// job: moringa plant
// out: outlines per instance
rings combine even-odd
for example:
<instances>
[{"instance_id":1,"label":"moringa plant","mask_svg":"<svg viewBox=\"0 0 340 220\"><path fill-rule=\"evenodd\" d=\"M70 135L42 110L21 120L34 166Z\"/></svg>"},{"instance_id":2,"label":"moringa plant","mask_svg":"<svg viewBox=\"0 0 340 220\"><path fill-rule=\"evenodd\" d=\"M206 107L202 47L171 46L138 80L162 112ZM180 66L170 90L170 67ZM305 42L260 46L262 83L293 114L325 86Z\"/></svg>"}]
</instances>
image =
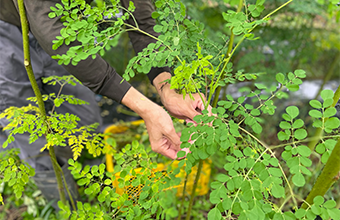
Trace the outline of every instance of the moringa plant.
<instances>
[{"instance_id":1,"label":"moringa plant","mask_svg":"<svg viewBox=\"0 0 340 220\"><path fill-rule=\"evenodd\" d=\"M340 219L339 203L330 198L326 200L324 195L339 178L340 160L339 119L335 117L336 111L334 107L340 97L340 87L335 91L325 90L320 93L322 100L311 100L309 115L313 121L311 126L322 131L315 136L309 134L305 118L300 116L300 109L293 105L287 107L278 126L280 130L277 134L278 144L269 146L266 142L267 136L263 131L264 117L279 114L276 110L278 102L297 91L308 73L300 69L286 73L277 73L275 82L268 84L255 81L259 73L248 73L233 68L232 59L236 50L240 49L242 42L257 39L254 30L266 24L275 13L288 4L294 5L292 0L288 1L265 16L261 15L264 9L265 0L249 1L237 0L223 1L235 10L227 10L223 15L226 27L231 31L229 35L221 35L219 41L212 41L206 37L204 25L187 15L185 5L179 0L155 0L156 11L151 15L158 22L154 29L160 36L154 36L140 29L133 15L135 8L132 1L127 9L120 6L118 1L98 1L97 6L89 5L83 0L63 0L51 9L50 18L60 17L65 26L55 40L53 48L76 41L80 43L76 46L72 46L67 53L53 56L61 64L77 65L79 61L102 54L117 43L120 34L127 31L138 31L156 40L130 60L123 76L125 80L131 79L138 73L148 73L152 67L172 66L174 76L169 80L170 86L186 97L198 92L206 109L181 131L182 148L189 148L191 153L179 152L178 158L186 157L176 167L169 165L164 172L156 172L158 156L136 140L118 152L109 148L94 145L95 156L104 153L113 154L115 161L114 173L105 172L105 165L83 167L80 163L74 160L69 161L71 171L80 186L84 186L85 192L94 202L78 202L72 211L65 203L59 202L63 218L78 219L174 219L192 219L196 191L204 160L218 156L223 163L218 165L222 168L211 177L209 200L210 206L207 216L208 220L225 219L314 219L319 216L323 219ZM182 180L176 175L183 169L188 176L197 165L197 172L187 205L187 210L182 210L187 196L185 184L182 195L182 199L178 199L172 191ZM234 94L220 95L220 91L227 85L240 82L252 82L253 87L241 87L240 95ZM296 191L306 186L310 176L316 176L320 173L308 196L302 198ZM126 192L119 194L117 188L138 187L137 192L131 195ZM311 159L313 155L317 155L319 166L317 173ZM74 144L76 155L81 153L82 145ZM307 146L310 141L316 142L316 148ZM99 27L104 23L109 25L104 29ZM115 141L109 138L111 144L114 149ZM134 168L141 168L138 172ZM212 109L208 111L210 104Z\"/></svg>"}]
</instances>

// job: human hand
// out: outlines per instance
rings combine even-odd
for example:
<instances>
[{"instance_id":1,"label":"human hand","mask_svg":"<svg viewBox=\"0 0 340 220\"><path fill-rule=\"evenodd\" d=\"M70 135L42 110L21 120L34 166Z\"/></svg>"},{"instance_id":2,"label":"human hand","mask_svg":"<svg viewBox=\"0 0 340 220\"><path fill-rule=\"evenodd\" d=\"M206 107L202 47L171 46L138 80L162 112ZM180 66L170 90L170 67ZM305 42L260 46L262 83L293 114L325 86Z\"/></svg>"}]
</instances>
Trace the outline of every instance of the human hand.
<instances>
[{"instance_id":1,"label":"human hand","mask_svg":"<svg viewBox=\"0 0 340 220\"><path fill-rule=\"evenodd\" d=\"M155 78L153 82L161 98L162 103L171 115L177 118L186 120L192 122L194 117L200 114L205 108L203 100L206 100L204 95L196 93L192 95L193 99L187 94L183 100L183 95L176 93L175 90L171 89L169 84L163 81L171 77L170 73L164 72ZM209 105L207 110L211 113L211 106Z\"/></svg>"},{"instance_id":2,"label":"human hand","mask_svg":"<svg viewBox=\"0 0 340 220\"><path fill-rule=\"evenodd\" d=\"M173 159L177 159L177 153L181 150L180 145L181 144L180 140L180 136L176 133L171 119L169 115L160 106L156 106L158 107L152 109L147 115L143 117L146 125L152 150L157 153L159 153L169 158Z\"/></svg>"},{"instance_id":3,"label":"human hand","mask_svg":"<svg viewBox=\"0 0 340 220\"><path fill-rule=\"evenodd\" d=\"M138 114L144 119L147 129L152 150L165 156L172 159L177 159L177 152L181 150L180 145L181 144L179 135L176 134L172 121L170 117L163 108L162 108L148 99L132 87L131 87L123 98L122 103L134 111Z\"/></svg>"}]
</instances>

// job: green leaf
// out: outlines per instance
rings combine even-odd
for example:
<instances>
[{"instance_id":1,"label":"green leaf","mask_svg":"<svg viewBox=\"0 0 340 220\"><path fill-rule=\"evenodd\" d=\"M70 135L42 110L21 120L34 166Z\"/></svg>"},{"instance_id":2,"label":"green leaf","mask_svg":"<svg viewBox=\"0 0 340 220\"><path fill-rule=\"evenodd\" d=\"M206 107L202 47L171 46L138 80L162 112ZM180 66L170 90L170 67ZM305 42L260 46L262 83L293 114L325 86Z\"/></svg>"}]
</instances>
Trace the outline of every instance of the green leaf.
<instances>
[{"instance_id":1,"label":"green leaf","mask_svg":"<svg viewBox=\"0 0 340 220\"><path fill-rule=\"evenodd\" d=\"M311 208L312 212L317 215L320 215L322 213L322 209L318 206L319 205L313 204Z\"/></svg>"},{"instance_id":2,"label":"green leaf","mask_svg":"<svg viewBox=\"0 0 340 220\"><path fill-rule=\"evenodd\" d=\"M327 211L330 217L334 220L340 220L340 210L335 208L331 209L327 209Z\"/></svg>"},{"instance_id":3,"label":"green leaf","mask_svg":"<svg viewBox=\"0 0 340 220\"><path fill-rule=\"evenodd\" d=\"M333 99L327 99L325 100L324 100L323 104L323 108L327 108L333 104Z\"/></svg>"},{"instance_id":4,"label":"green leaf","mask_svg":"<svg viewBox=\"0 0 340 220\"><path fill-rule=\"evenodd\" d=\"M258 123L257 122L255 123L251 126L253 130L255 133L260 134L262 131L262 126Z\"/></svg>"},{"instance_id":5,"label":"green leaf","mask_svg":"<svg viewBox=\"0 0 340 220\"><path fill-rule=\"evenodd\" d=\"M232 207L232 211L234 214L238 214L242 212L243 210L239 202L235 202L233 206Z\"/></svg>"},{"instance_id":6,"label":"green leaf","mask_svg":"<svg viewBox=\"0 0 340 220\"><path fill-rule=\"evenodd\" d=\"M177 154L177 158L180 158L185 157L186 153L185 151L179 151Z\"/></svg>"},{"instance_id":7,"label":"green leaf","mask_svg":"<svg viewBox=\"0 0 340 220\"><path fill-rule=\"evenodd\" d=\"M260 110L256 109L252 109L254 110L251 110L250 114L254 116L259 116L261 114Z\"/></svg>"},{"instance_id":8,"label":"green leaf","mask_svg":"<svg viewBox=\"0 0 340 220\"><path fill-rule=\"evenodd\" d=\"M332 139L329 139L325 141L324 144L327 149L332 150L333 150L333 147L334 149L336 142L337 144L337 141Z\"/></svg>"},{"instance_id":9,"label":"green leaf","mask_svg":"<svg viewBox=\"0 0 340 220\"><path fill-rule=\"evenodd\" d=\"M241 158L239 157L243 157L243 155L241 151L240 150L235 150L233 153L236 157Z\"/></svg>"},{"instance_id":10,"label":"green leaf","mask_svg":"<svg viewBox=\"0 0 340 220\"><path fill-rule=\"evenodd\" d=\"M155 10L152 14L152 18L155 19L156 19L161 15L157 12Z\"/></svg>"},{"instance_id":11,"label":"green leaf","mask_svg":"<svg viewBox=\"0 0 340 220\"><path fill-rule=\"evenodd\" d=\"M294 73L297 77L301 78L305 78L306 76L305 72L306 73L304 70L298 69L299 70L295 70Z\"/></svg>"},{"instance_id":12,"label":"green leaf","mask_svg":"<svg viewBox=\"0 0 340 220\"><path fill-rule=\"evenodd\" d=\"M273 185L271 191L272 195L276 198L279 198L284 197L285 193L284 195L284 188L280 185L276 183L273 183Z\"/></svg>"},{"instance_id":13,"label":"green leaf","mask_svg":"<svg viewBox=\"0 0 340 220\"><path fill-rule=\"evenodd\" d=\"M313 201L315 205L320 206L324 203L324 198L322 196L318 195L319 196L314 197Z\"/></svg>"},{"instance_id":14,"label":"green leaf","mask_svg":"<svg viewBox=\"0 0 340 220\"><path fill-rule=\"evenodd\" d=\"M301 140L307 137L307 131L304 129L299 129L294 131L294 136L296 139Z\"/></svg>"},{"instance_id":15,"label":"green leaf","mask_svg":"<svg viewBox=\"0 0 340 220\"><path fill-rule=\"evenodd\" d=\"M143 200L148 197L149 193L148 191L142 191L139 197L139 200Z\"/></svg>"},{"instance_id":16,"label":"green leaf","mask_svg":"<svg viewBox=\"0 0 340 220\"><path fill-rule=\"evenodd\" d=\"M162 32L163 26L161 25L155 25L154 27L154 31L158 33Z\"/></svg>"},{"instance_id":17,"label":"green leaf","mask_svg":"<svg viewBox=\"0 0 340 220\"><path fill-rule=\"evenodd\" d=\"M333 99L334 95L333 91L331 90L323 90L320 94L321 98L324 100L329 99Z\"/></svg>"},{"instance_id":18,"label":"green leaf","mask_svg":"<svg viewBox=\"0 0 340 220\"><path fill-rule=\"evenodd\" d=\"M330 209L335 207L336 206L336 202L333 200L329 200L327 201L322 205L326 208L329 209Z\"/></svg>"},{"instance_id":19,"label":"green leaf","mask_svg":"<svg viewBox=\"0 0 340 220\"><path fill-rule=\"evenodd\" d=\"M56 13L52 12L51 11L48 15L49 18L53 18L56 17Z\"/></svg>"},{"instance_id":20,"label":"green leaf","mask_svg":"<svg viewBox=\"0 0 340 220\"><path fill-rule=\"evenodd\" d=\"M284 214L284 219L287 220L295 220L296 219L294 214L290 211L286 211Z\"/></svg>"},{"instance_id":21,"label":"green leaf","mask_svg":"<svg viewBox=\"0 0 340 220\"><path fill-rule=\"evenodd\" d=\"M286 108L286 111L291 118L293 119L299 115L299 109L295 106L290 106Z\"/></svg>"},{"instance_id":22,"label":"green leaf","mask_svg":"<svg viewBox=\"0 0 340 220\"><path fill-rule=\"evenodd\" d=\"M282 118L287 121L291 121L291 118L288 114L284 113L283 115L282 113Z\"/></svg>"},{"instance_id":23,"label":"green leaf","mask_svg":"<svg viewBox=\"0 0 340 220\"><path fill-rule=\"evenodd\" d=\"M315 149L316 152L320 154L323 154L325 152L326 148L324 144L322 143L321 143L317 145Z\"/></svg>"},{"instance_id":24,"label":"green leaf","mask_svg":"<svg viewBox=\"0 0 340 220\"><path fill-rule=\"evenodd\" d=\"M300 155L304 157L309 157L312 152L311 151L308 147L304 145L301 145L297 147L297 150Z\"/></svg>"},{"instance_id":25,"label":"green leaf","mask_svg":"<svg viewBox=\"0 0 340 220\"><path fill-rule=\"evenodd\" d=\"M174 45L177 46L179 42L180 38L178 37L174 37L173 40Z\"/></svg>"},{"instance_id":26,"label":"green leaf","mask_svg":"<svg viewBox=\"0 0 340 220\"><path fill-rule=\"evenodd\" d=\"M221 213L217 207L216 207L212 209L211 209L208 214L208 220L220 220L222 217Z\"/></svg>"},{"instance_id":27,"label":"green leaf","mask_svg":"<svg viewBox=\"0 0 340 220\"><path fill-rule=\"evenodd\" d=\"M228 175L222 174L218 174L216 178L218 181L222 182L226 182L230 180L230 177Z\"/></svg>"},{"instance_id":28,"label":"green leaf","mask_svg":"<svg viewBox=\"0 0 340 220\"><path fill-rule=\"evenodd\" d=\"M337 111L336 108L332 107L328 108L324 111L323 117L328 118L335 115Z\"/></svg>"},{"instance_id":29,"label":"green leaf","mask_svg":"<svg viewBox=\"0 0 340 220\"><path fill-rule=\"evenodd\" d=\"M259 89L266 89L267 87L263 84L257 83L253 84Z\"/></svg>"},{"instance_id":30,"label":"green leaf","mask_svg":"<svg viewBox=\"0 0 340 220\"><path fill-rule=\"evenodd\" d=\"M292 126L294 129L301 128L303 125L304 127L304 121L301 119L299 119L295 121L294 122Z\"/></svg>"},{"instance_id":31,"label":"green leaf","mask_svg":"<svg viewBox=\"0 0 340 220\"><path fill-rule=\"evenodd\" d=\"M293 84L289 84L285 86L288 87L286 88L293 92L296 91L300 90L299 89L299 85Z\"/></svg>"},{"instance_id":32,"label":"green leaf","mask_svg":"<svg viewBox=\"0 0 340 220\"><path fill-rule=\"evenodd\" d=\"M224 210L229 210L231 208L232 202L231 198L228 197L224 199L222 203L222 206Z\"/></svg>"},{"instance_id":33,"label":"green leaf","mask_svg":"<svg viewBox=\"0 0 340 220\"><path fill-rule=\"evenodd\" d=\"M338 128L340 125L340 120L338 118L334 117L330 118L325 122L325 127L330 130Z\"/></svg>"},{"instance_id":34,"label":"green leaf","mask_svg":"<svg viewBox=\"0 0 340 220\"><path fill-rule=\"evenodd\" d=\"M321 160L321 162L325 164L327 163L325 162L327 162L330 155L331 154L327 151L322 155Z\"/></svg>"},{"instance_id":35,"label":"green leaf","mask_svg":"<svg viewBox=\"0 0 340 220\"><path fill-rule=\"evenodd\" d=\"M112 180L110 179L106 179L104 182L105 185L111 185L112 184Z\"/></svg>"},{"instance_id":36,"label":"green leaf","mask_svg":"<svg viewBox=\"0 0 340 220\"><path fill-rule=\"evenodd\" d=\"M281 141L287 140L291 137L285 133L286 132L280 131L277 136L279 137L277 138Z\"/></svg>"},{"instance_id":37,"label":"green leaf","mask_svg":"<svg viewBox=\"0 0 340 220\"><path fill-rule=\"evenodd\" d=\"M322 117L322 113L320 111L316 110L311 110L310 112L309 110L309 115L312 117L317 118L321 118Z\"/></svg>"},{"instance_id":38,"label":"green leaf","mask_svg":"<svg viewBox=\"0 0 340 220\"><path fill-rule=\"evenodd\" d=\"M300 187L304 186L305 184L305 180L304 176L300 173L299 172L295 174L292 178L293 183L297 186Z\"/></svg>"},{"instance_id":39,"label":"green leaf","mask_svg":"<svg viewBox=\"0 0 340 220\"><path fill-rule=\"evenodd\" d=\"M285 121L281 121L283 122L280 122L279 126L281 127L279 128L286 129L290 129L291 128L291 124Z\"/></svg>"},{"instance_id":40,"label":"green leaf","mask_svg":"<svg viewBox=\"0 0 340 220\"><path fill-rule=\"evenodd\" d=\"M274 217L273 215L273 220L284 220L282 214L283 213L275 213Z\"/></svg>"},{"instance_id":41,"label":"green leaf","mask_svg":"<svg viewBox=\"0 0 340 220\"><path fill-rule=\"evenodd\" d=\"M8 183L8 184L10 187L14 185L17 181L17 180L18 179L15 178L11 179Z\"/></svg>"},{"instance_id":42,"label":"green leaf","mask_svg":"<svg viewBox=\"0 0 340 220\"><path fill-rule=\"evenodd\" d=\"M295 212L295 214L296 218L301 219L306 215L306 210L301 208L299 209Z\"/></svg>"},{"instance_id":43,"label":"green leaf","mask_svg":"<svg viewBox=\"0 0 340 220\"><path fill-rule=\"evenodd\" d=\"M206 153L206 149L205 148L201 148L197 150L198 155L200 159L205 159L209 157L209 154Z\"/></svg>"},{"instance_id":44,"label":"green leaf","mask_svg":"<svg viewBox=\"0 0 340 220\"><path fill-rule=\"evenodd\" d=\"M280 73L276 74L276 79L279 83L284 84L285 78L284 74Z\"/></svg>"},{"instance_id":45,"label":"green leaf","mask_svg":"<svg viewBox=\"0 0 340 220\"><path fill-rule=\"evenodd\" d=\"M271 167L269 168L268 169L269 173L274 176L277 177L281 177L282 175L282 173L280 169L279 168L275 168Z\"/></svg>"},{"instance_id":46,"label":"green leaf","mask_svg":"<svg viewBox=\"0 0 340 220\"><path fill-rule=\"evenodd\" d=\"M322 108L322 104L317 100L312 100L308 103L314 108L318 108L316 109Z\"/></svg>"}]
</instances>

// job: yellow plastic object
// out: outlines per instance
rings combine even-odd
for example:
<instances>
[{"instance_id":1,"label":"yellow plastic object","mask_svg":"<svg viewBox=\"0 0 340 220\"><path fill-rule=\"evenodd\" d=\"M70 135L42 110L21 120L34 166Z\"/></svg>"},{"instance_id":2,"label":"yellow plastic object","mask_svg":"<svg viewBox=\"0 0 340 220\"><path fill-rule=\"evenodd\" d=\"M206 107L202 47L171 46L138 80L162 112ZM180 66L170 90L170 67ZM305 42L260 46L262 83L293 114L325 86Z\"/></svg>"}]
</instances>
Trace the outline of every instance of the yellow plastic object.
<instances>
[{"instance_id":1,"label":"yellow plastic object","mask_svg":"<svg viewBox=\"0 0 340 220\"><path fill-rule=\"evenodd\" d=\"M208 159L203 161L203 165L201 173L196 190L196 195L204 195L208 193L209 189L209 182L211 171L211 160ZM130 185L123 188L119 188L118 183L118 179L122 177L120 177L120 173L116 173L114 182L113 180L113 185L116 189L116 192L121 195L127 193L130 199L133 198L138 198L142 188L143 188L143 185L134 186ZM197 165L191 169L192 170L188 177L186 185L186 194L191 195L192 190L197 172ZM185 181L186 173L183 166L180 171L176 176L182 179L179 185L178 185L171 188L177 188L176 196L182 196ZM161 172L165 175L167 175L166 168L170 165L174 170L177 166L180 161L177 160L172 163L168 164L158 163L156 168L152 170L152 174L157 172ZM113 125L108 127L105 131L105 133L122 133L128 129L128 127L123 125ZM106 167L108 172L113 172L114 170L113 158L112 155L106 154ZM129 180L131 183L136 177L130 174L125 176L124 179L125 181ZM139 120L130 123L134 125L138 125L145 122L143 120ZM133 170L137 174L141 173L141 168L137 168ZM105 146L109 148L112 146ZM109 137L105 137L106 140Z\"/></svg>"},{"instance_id":2,"label":"yellow plastic object","mask_svg":"<svg viewBox=\"0 0 340 220\"><path fill-rule=\"evenodd\" d=\"M105 129L104 133L109 133L116 134L125 132L127 129L128 131L128 127L124 125L111 125ZM113 158L111 154L106 154L106 167L108 172L112 172L114 171L113 164ZM136 125L136 126L141 124L144 123L144 120L137 120L131 122L132 125ZM106 136L103 138L106 140L110 137ZM107 148L111 148L111 146L106 146Z\"/></svg>"}]
</instances>

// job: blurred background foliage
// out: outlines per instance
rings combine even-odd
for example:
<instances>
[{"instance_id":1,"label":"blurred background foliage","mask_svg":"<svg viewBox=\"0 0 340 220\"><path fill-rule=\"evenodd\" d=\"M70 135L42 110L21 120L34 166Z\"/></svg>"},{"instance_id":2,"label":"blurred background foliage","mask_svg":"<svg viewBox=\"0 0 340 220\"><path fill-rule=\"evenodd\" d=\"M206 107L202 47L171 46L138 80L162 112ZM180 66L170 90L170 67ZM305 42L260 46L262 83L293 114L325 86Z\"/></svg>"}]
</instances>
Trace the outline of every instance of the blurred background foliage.
<instances>
[{"instance_id":1,"label":"blurred background foliage","mask_svg":"<svg viewBox=\"0 0 340 220\"><path fill-rule=\"evenodd\" d=\"M332 75L331 79L339 80L340 72L340 30L339 26L340 12L340 7L333 3L335 1L317 0L301 0L293 2L272 17L270 21L256 29L255 33L259 39L252 41L249 40L243 43L241 49L237 51L233 59L235 70L239 69L243 69L247 72L263 72L265 76L262 80L270 80L279 72L288 72L297 69L305 69L308 73L308 79L323 79L327 73L331 71ZM230 30L225 26L226 22L223 18L222 13L228 10L236 10L239 0L181 0L186 5L188 18L198 20L205 25L206 33L206 37L215 41L222 41L219 32L230 36ZM124 34L117 46L106 53L104 57L119 73L123 73L129 59L133 57L134 53L127 34ZM265 4L265 10L261 15L264 16L285 2L284 0L267 0ZM146 79L141 73L140 76L134 79L136 81L142 81ZM256 1L246 1L246 4L257 2Z\"/></svg>"},{"instance_id":2,"label":"blurred background foliage","mask_svg":"<svg viewBox=\"0 0 340 220\"><path fill-rule=\"evenodd\" d=\"M270 20L266 23L257 27L254 32L258 40L248 40L243 42L232 58L234 66L234 72L241 70L250 73L262 73L259 80L265 83L270 83L274 81L275 74L280 72L284 73L300 69L304 69L307 73L307 81L311 81L315 84L309 90L316 97L320 88L323 88L326 83L330 81L336 84L340 83L340 30L339 26L340 18L340 2L337 0L299 0L291 3L272 16ZM230 35L230 31L222 15L224 11L231 10L236 11L239 0L182 0L186 7L188 18L200 21L205 25L205 37L216 42L222 42L226 40L221 35ZM106 52L104 58L116 69L118 73L123 74L129 60L135 55L127 33L124 33L120 39L117 46ZM143 93L154 101L160 102L153 88L144 74L139 74L130 81L135 86ZM287 1L283 0L267 0L265 3L265 9L261 16L264 16ZM110 122L114 116L110 111L106 111L103 116L104 120ZM255 3L256 0L245 1L246 4ZM237 36L235 36L235 45L239 40ZM126 117L119 116L119 118L125 120Z\"/></svg>"}]
</instances>

